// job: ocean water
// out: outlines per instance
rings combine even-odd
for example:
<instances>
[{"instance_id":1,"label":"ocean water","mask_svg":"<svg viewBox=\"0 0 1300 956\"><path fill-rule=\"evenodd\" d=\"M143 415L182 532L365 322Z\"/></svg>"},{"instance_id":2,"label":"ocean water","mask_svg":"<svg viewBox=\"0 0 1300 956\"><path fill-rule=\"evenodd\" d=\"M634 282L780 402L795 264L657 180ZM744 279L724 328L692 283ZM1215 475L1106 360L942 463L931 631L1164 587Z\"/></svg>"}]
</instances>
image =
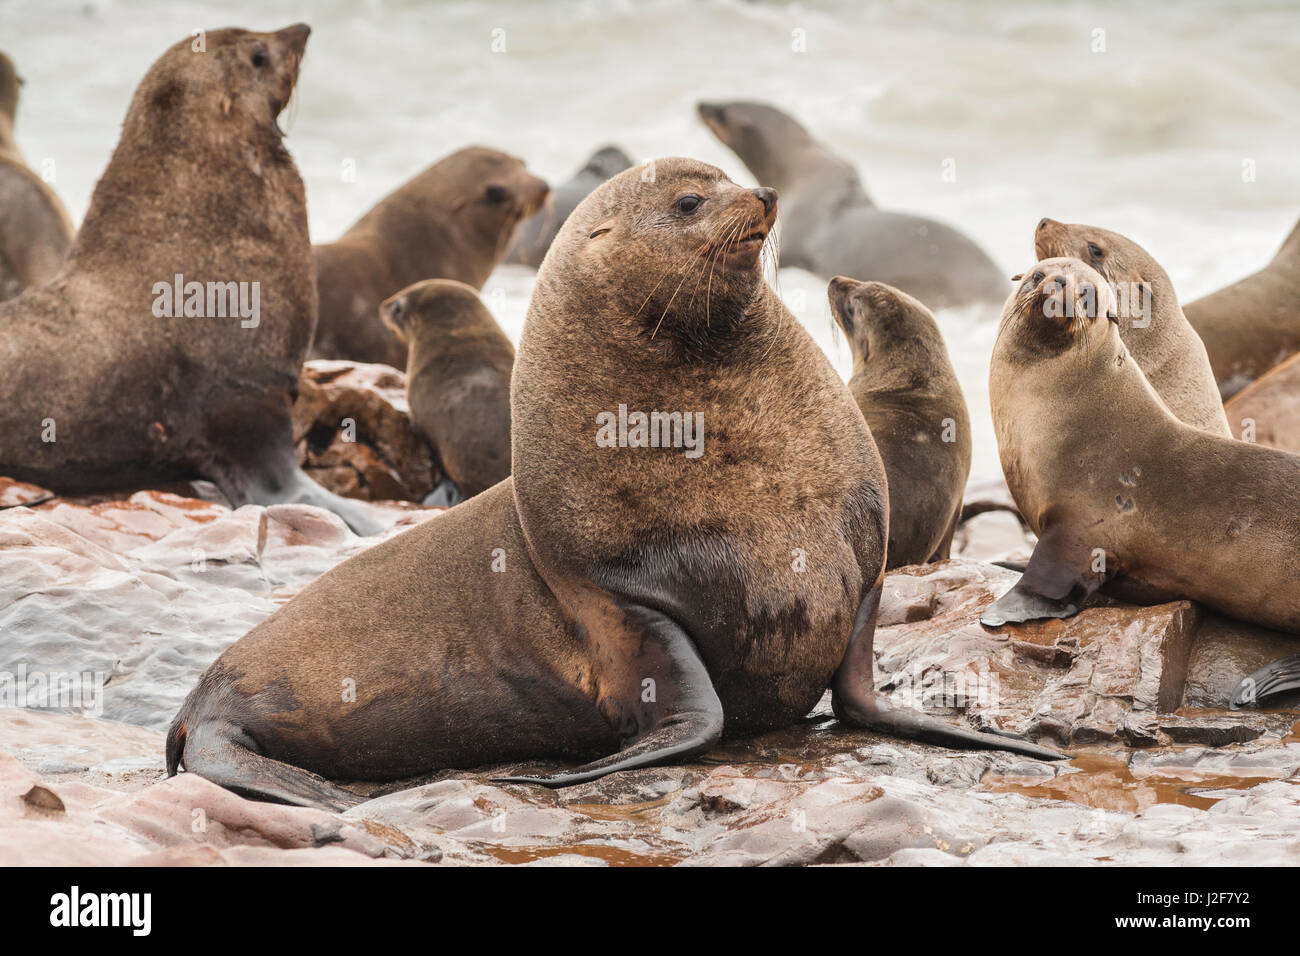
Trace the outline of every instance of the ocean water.
<instances>
[{"instance_id":1,"label":"ocean water","mask_svg":"<svg viewBox=\"0 0 1300 956\"><path fill-rule=\"evenodd\" d=\"M112 150L133 88L159 53L195 29L237 25L271 30L302 19L314 27L297 94L281 122L307 185L313 238L330 241L383 195L439 156L478 142L514 152L548 180L563 181L597 146L616 142L637 159L684 154L717 164L743 184L753 178L694 116L698 99L764 99L794 113L817 135L855 163L877 204L945 219L978 240L1010 275L1032 262L1032 227L1044 215L1114 228L1144 244L1167 269L1185 302L1261 267L1300 216L1300 73L1295 64L1300 4L1284 3L1114 2L748 3L730 0L457 3L225 0L219 5L170 0L0 0L0 44L27 78L15 133L29 163L52 174L53 185L79 220ZM996 326L996 309L955 311L938 315L972 412L976 480L1000 474L987 401L987 364ZM780 272L779 290L843 375L849 373L849 353L825 305L825 279L793 269ZM533 280L530 269L500 268L484 288L484 298L512 337L518 338Z\"/></svg>"}]
</instances>

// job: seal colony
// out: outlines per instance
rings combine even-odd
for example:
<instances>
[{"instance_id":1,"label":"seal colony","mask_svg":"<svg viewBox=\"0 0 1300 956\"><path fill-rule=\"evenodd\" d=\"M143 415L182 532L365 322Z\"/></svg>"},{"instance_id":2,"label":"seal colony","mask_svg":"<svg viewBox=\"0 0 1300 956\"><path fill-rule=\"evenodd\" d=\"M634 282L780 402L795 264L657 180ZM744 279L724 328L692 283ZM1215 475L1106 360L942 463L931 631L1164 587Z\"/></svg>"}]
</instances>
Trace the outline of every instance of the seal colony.
<instances>
[{"instance_id":1,"label":"seal colony","mask_svg":"<svg viewBox=\"0 0 1300 956\"><path fill-rule=\"evenodd\" d=\"M467 503L335 567L224 653L190 694L168 732L167 771L183 766L227 788L267 799L338 806L356 799L329 779L394 779L432 769L545 757L589 762L565 772L509 779L558 786L704 753L725 734L753 734L798 721L830 686L836 715L847 724L949 745L1003 749L1045 758L1063 756L1023 740L971 731L889 703L872 688L872 638L885 561L889 501L884 470L863 417L829 362L762 279L760 254L777 215L774 190L739 188L714 167L682 158L620 173L585 199L565 224L543 264L517 356L512 395L513 476ZM710 442L697 460L669 448L599 447L593 439L598 415L620 405L704 413ZM343 680L354 681L355 701L338 692Z\"/></svg>"},{"instance_id":2,"label":"seal colony","mask_svg":"<svg viewBox=\"0 0 1300 956\"><path fill-rule=\"evenodd\" d=\"M207 33L202 52L188 39L171 46L150 69L131 100L119 141L64 265L50 281L0 306L0 323L10 331L0 342L0 365L8 399L0 405L0 473L67 493L97 491L152 481L201 477L214 481L232 505L297 501L333 509L361 534L383 526L364 504L335 496L308 478L297 466L291 439L290 407L314 323L315 293L303 185L275 122L293 90L310 28L299 24L271 34L227 29ZM198 281L257 284L260 313L255 324L222 315L161 319L155 309L155 287L180 273Z\"/></svg>"}]
</instances>

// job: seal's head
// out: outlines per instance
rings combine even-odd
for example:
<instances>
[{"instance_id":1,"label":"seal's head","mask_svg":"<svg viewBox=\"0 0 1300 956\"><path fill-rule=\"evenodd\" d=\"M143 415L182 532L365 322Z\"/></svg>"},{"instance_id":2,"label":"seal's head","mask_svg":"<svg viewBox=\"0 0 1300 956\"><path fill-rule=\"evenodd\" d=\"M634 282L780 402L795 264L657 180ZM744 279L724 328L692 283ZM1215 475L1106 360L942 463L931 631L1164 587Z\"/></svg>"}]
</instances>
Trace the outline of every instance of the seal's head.
<instances>
[{"instance_id":1,"label":"seal's head","mask_svg":"<svg viewBox=\"0 0 1300 956\"><path fill-rule=\"evenodd\" d=\"M799 168L797 157L802 151L819 149L808 131L792 117L774 107L758 102L734 101L725 103L702 102L697 105L698 114L711 131L741 159L759 181L783 190L790 186Z\"/></svg>"},{"instance_id":2,"label":"seal's head","mask_svg":"<svg viewBox=\"0 0 1300 956\"><path fill-rule=\"evenodd\" d=\"M631 167L633 163L630 157L619 147L611 145L602 148L596 152L589 158L582 171L597 177L602 181L606 180Z\"/></svg>"},{"instance_id":3,"label":"seal's head","mask_svg":"<svg viewBox=\"0 0 1300 956\"><path fill-rule=\"evenodd\" d=\"M1006 304L998 337L1010 336L1019 350L1041 356L1056 355L1115 331L1109 327L1118 323L1113 293L1102 275L1086 263L1076 258L1058 257L1040 261L1024 274L1012 278L1018 283Z\"/></svg>"},{"instance_id":4,"label":"seal's head","mask_svg":"<svg viewBox=\"0 0 1300 956\"><path fill-rule=\"evenodd\" d=\"M689 352L704 349L742 326L748 309L764 287L761 253L777 216L777 194L772 188L741 188L715 167L688 158L666 158L631 168L594 190L573 212L550 249L538 280L543 288L559 290L585 314L602 317L606 325L618 324L635 337L674 343Z\"/></svg>"},{"instance_id":5,"label":"seal's head","mask_svg":"<svg viewBox=\"0 0 1300 956\"><path fill-rule=\"evenodd\" d=\"M430 279L413 284L386 299L380 306L380 318L403 343L410 343L422 329L428 328L449 331L465 322L467 317L476 316L481 308L479 297L473 287L459 281L447 279Z\"/></svg>"},{"instance_id":6,"label":"seal's head","mask_svg":"<svg viewBox=\"0 0 1300 956\"><path fill-rule=\"evenodd\" d=\"M16 111L19 90L23 82L10 58L0 51L0 115L7 117L12 124Z\"/></svg>"},{"instance_id":7,"label":"seal's head","mask_svg":"<svg viewBox=\"0 0 1300 956\"><path fill-rule=\"evenodd\" d=\"M828 285L828 297L834 317L847 338L856 364L862 364L875 355L897 355L900 349L914 349L927 350L942 344L941 335L932 315L922 303L892 286L876 281L863 282L846 276L835 276Z\"/></svg>"},{"instance_id":8,"label":"seal's head","mask_svg":"<svg viewBox=\"0 0 1300 956\"><path fill-rule=\"evenodd\" d=\"M459 150L440 160L417 178L420 190L428 190L433 201L449 209L460 225L462 234L488 243L503 253L517 223L540 210L549 193L548 184L528 171L522 160L497 150L473 145Z\"/></svg>"},{"instance_id":9,"label":"seal's head","mask_svg":"<svg viewBox=\"0 0 1300 956\"><path fill-rule=\"evenodd\" d=\"M203 32L174 44L156 61L136 91L124 125L124 140L180 146L197 138L192 151L211 147L211 143L234 130L241 141L252 144L275 145L283 134L276 121L293 93L310 28L301 22L272 33L260 33L234 28Z\"/></svg>"},{"instance_id":10,"label":"seal's head","mask_svg":"<svg viewBox=\"0 0 1300 956\"><path fill-rule=\"evenodd\" d=\"M1087 263L1113 286L1146 283L1158 294L1162 288L1173 289L1166 272L1144 248L1121 234L1097 227L1080 224L1066 224L1044 217L1035 229L1035 254L1040 260L1058 257L1072 257Z\"/></svg>"}]
</instances>

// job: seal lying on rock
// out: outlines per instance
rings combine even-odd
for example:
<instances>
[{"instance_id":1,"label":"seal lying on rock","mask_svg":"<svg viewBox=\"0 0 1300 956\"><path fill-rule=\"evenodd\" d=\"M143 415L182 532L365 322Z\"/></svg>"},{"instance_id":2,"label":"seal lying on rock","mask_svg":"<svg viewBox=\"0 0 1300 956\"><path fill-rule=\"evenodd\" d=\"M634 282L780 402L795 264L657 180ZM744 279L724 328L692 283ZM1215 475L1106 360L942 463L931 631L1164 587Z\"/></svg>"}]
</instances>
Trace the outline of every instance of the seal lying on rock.
<instances>
[{"instance_id":1,"label":"seal lying on rock","mask_svg":"<svg viewBox=\"0 0 1300 956\"><path fill-rule=\"evenodd\" d=\"M739 188L714 167L682 158L620 173L583 201L562 229L538 277L517 359L512 394L513 476L449 512L335 567L221 655L187 699L168 732L167 770L185 767L237 792L287 802L340 804L356 798L324 778L394 779L429 770L546 757L593 762L553 776L512 778L558 787L620 770L688 759L709 750L724 733L753 734L790 724L808 713L830 685L835 713L847 724L938 743L1062 756L1026 741L972 731L893 704L873 691L872 641L885 561L888 508L884 471L863 417L828 360L763 280L759 255L777 214L773 190Z\"/></svg>"},{"instance_id":2,"label":"seal lying on rock","mask_svg":"<svg viewBox=\"0 0 1300 956\"><path fill-rule=\"evenodd\" d=\"M519 225L505 258L506 262L523 264L538 268L561 226L576 207L588 194L614 175L632 166L632 160L617 146L607 146L594 153L573 177L553 190L544 208Z\"/></svg>"},{"instance_id":3,"label":"seal lying on rock","mask_svg":"<svg viewBox=\"0 0 1300 956\"><path fill-rule=\"evenodd\" d=\"M914 296L934 310L977 303L1001 303L1007 292L1006 276L977 244L953 228L930 218L876 208L852 165L815 140L794 118L766 104L747 102L699 103L698 114L719 139L737 154L759 181L772 185L784 196L779 250L781 265L803 268L825 276L847 275L888 284Z\"/></svg>"},{"instance_id":4,"label":"seal lying on rock","mask_svg":"<svg viewBox=\"0 0 1300 956\"><path fill-rule=\"evenodd\" d=\"M1013 498L1040 536L1023 576L980 618L988 627L1046 617L1070 617L1097 589L1140 604L1189 597L1245 621L1300 634L1300 595L1295 584L1300 534L1300 456L1203 431L1177 419L1155 391L1122 341L1115 296L1101 275L1081 260L1059 258L1037 262L1008 300L991 361L989 391L1003 469Z\"/></svg>"},{"instance_id":5,"label":"seal lying on rock","mask_svg":"<svg viewBox=\"0 0 1300 956\"><path fill-rule=\"evenodd\" d=\"M433 164L377 204L335 242L314 247L320 305L312 357L384 363L401 369L406 363L406 347L380 320L377 309L382 301L413 283L430 278L453 278L479 290L503 256L519 222L539 210L548 193L547 183L529 173L521 160L496 150L473 146L455 152Z\"/></svg>"},{"instance_id":6,"label":"seal lying on rock","mask_svg":"<svg viewBox=\"0 0 1300 956\"><path fill-rule=\"evenodd\" d=\"M855 365L848 386L866 420L887 472L890 506L887 569L948 558L953 535L961 516L964 492L972 458L969 417L963 394L939 329L931 313L915 299L883 283L859 281L837 276L827 288L832 311L850 344Z\"/></svg>"},{"instance_id":7,"label":"seal lying on rock","mask_svg":"<svg viewBox=\"0 0 1300 956\"><path fill-rule=\"evenodd\" d=\"M455 504L485 490L510 475L510 387L514 356L513 346L471 286L453 280L437 279L417 283L385 301L380 308L382 319L409 348L406 370L407 396L413 424L436 451L446 479L424 502L429 505Z\"/></svg>"},{"instance_id":8,"label":"seal lying on rock","mask_svg":"<svg viewBox=\"0 0 1300 956\"><path fill-rule=\"evenodd\" d=\"M303 185L275 122L293 91L309 28L300 24L271 34L234 29L208 32L201 53L186 39L171 48L151 67L132 99L120 139L64 266L50 282L0 306L0 378L6 401L0 403L0 474L71 494L195 476L213 480L232 504L298 502L330 508L363 534L383 526L367 506L339 498L317 485L298 468L292 441L290 409L315 316L315 293Z\"/></svg>"}]
</instances>

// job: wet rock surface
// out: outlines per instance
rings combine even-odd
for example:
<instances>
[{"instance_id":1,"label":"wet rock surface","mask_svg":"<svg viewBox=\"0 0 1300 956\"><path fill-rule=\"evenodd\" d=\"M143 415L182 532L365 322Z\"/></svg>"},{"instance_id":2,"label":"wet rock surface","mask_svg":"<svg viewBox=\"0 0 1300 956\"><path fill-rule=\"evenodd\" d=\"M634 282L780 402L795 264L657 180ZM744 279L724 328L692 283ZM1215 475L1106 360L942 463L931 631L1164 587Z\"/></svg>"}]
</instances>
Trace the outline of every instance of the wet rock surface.
<instances>
[{"instance_id":1,"label":"wet rock surface","mask_svg":"<svg viewBox=\"0 0 1300 956\"><path fill-rule=\"evenodd\" d=\"M1293 864L1300 861L1300 738L1292 734L1296 711L1223 711L1227 686L1277 651L1280 640L1182 601L1143 609L1103 602L1068 620L988 630L977 623L979 612L1015 581L1015 572L967 558L903 569L887 578L877 637L877 685L897 700L976 727L1015 731L1070 752L1070 761L1043 763L1000 752L956 752L845 728L831 715L828 697L798 725L751 740L728 740L692 764L636 770L560 791L490 782L525 765L445 771L396 784L351 784L366 800L344 814L250 802L190 774L164 779L162 730L196 677L219 652L324 569L376 540L355 538L328 512L289 506L232 510L215 501L144 491L124 500L81 502L53 499L0 511L0 669L108 670L100 718L30 706L0 706L0 862L29 864L634 865ZM407 525L435 513L393 511ZM974 534L975 548L996 548L989 536Z\"/></svg>"},{"instance_id":2,"label":"wet rock surface","mask_svg":"<svg viewBox=\"0 0 1300 956\"><path fill-rule=\"evenodd\" d=\"M299 380L299 394L293 408L293 436L300 464L314 480L338 494L368 500L422 501L442 477L428 444L412 427L405 392L405 373L385 365L322 360L305 362Z\"/></svg>"}]
</instances>

